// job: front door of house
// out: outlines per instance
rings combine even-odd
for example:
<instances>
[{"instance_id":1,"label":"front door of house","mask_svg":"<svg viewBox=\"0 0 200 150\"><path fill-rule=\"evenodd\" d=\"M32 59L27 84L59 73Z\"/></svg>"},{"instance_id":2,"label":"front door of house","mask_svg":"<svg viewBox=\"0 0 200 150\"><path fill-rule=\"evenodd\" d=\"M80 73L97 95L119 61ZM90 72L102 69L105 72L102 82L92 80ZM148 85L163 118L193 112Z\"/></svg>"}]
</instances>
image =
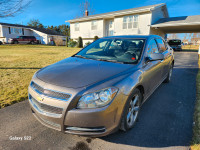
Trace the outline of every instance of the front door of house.
<instances>
[{"instance_id":1,"label":"front door of house","mask_svg":"<svg viewBox=\"0 0 200 150\"><path fill-rule=\"evenodd\" d=\"M112 19L113 20L109 20L107 21L106 30L106 36L113 36L114 34L114 20Z\"/></svg>"}]
</instances>

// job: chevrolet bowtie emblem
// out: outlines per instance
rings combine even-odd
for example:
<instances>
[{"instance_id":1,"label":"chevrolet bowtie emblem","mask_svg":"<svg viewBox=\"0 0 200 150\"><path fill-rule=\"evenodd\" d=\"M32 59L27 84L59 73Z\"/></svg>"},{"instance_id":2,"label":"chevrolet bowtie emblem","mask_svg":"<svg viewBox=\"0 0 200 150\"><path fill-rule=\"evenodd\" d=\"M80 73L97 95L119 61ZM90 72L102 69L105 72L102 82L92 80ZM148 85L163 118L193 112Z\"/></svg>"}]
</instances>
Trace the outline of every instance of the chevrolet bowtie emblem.
<instances>
[{"instance_id":1,"label":"chevrolet bowtie emblem","mask_svg":"<svg viewBox=\"0 0 200 150\"><path fill-rule=\"evenodd\" d=\"M37 99L39 101L43 101L45 99L42 97L38 96Z\"/></svg>"}]
</instances>

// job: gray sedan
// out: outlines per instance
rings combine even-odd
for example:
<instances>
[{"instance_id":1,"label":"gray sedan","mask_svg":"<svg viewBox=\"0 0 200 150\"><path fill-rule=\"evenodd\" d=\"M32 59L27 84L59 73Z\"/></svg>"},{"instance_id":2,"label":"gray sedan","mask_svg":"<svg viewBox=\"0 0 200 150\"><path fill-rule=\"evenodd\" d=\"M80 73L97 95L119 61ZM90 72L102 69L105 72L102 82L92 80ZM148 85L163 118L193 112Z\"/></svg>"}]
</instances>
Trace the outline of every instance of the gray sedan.
<instances>
[{"instance_id":1,"label":"gray sedan","mask_svg":"<svg viewBox=\"0 0 200 150\"><path fill-rule=\"evenodd\" d=\"M43 124L51 128L67 133L90 136L94 137L107 135L119 129L127 131L133 127L136 122L140 108L142 105L161 83L170 81L174 64L174 58L173 51L168 45L160 36L152 35L148 36L116 36L101 38L81 50L81 51L74 55L42 69L35 73L29 87L29 100L33 115Z\"/></svg>"}]
</instances>

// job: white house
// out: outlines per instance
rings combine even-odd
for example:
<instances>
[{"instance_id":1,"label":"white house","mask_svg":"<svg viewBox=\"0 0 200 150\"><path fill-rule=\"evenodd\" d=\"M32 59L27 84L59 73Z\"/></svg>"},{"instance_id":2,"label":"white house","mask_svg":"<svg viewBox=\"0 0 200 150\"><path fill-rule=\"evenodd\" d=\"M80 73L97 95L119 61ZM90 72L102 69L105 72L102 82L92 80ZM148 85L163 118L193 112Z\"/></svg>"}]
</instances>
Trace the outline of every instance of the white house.
<instances>
[{"instance_id":1,"label":"white house","mask_svg":"<svg viewBox=\"0 0 200 150\"><path fill-rule=\"evenodd\" d=\"M0 23L0 41L2 41L4 43L8 43L10 37L11 38L16 38L18 36L35 36L37 40L38 40L42 43L40 44L50 44L53 42L50 42L56 38L62 39L63 41L63 45L67 44L66 43L66 36L52 30L48 29L40 28L36 28L28 26L13 24L4 23Z\"/></svg>"},{"instance_id":2,"label":"white house","mask_svg":"<svg viewBox=\"0 0 200 150\"><path fill-rule=\"evenodd\" d=\"M70 24L70 31L71 39L77 40L79 36L83 38L83 43L85 43L89 41L92 42L94 38L94 36L102 37L106 36L119 35L136 35L140 34L141 35L158 34L164 37L164 33L161 32L157 33L157 31L153 29L149 26L153 24L161 18L165 18L169 17L167 9L165 4L157 4L159 5L154 5L137 8L123 10L100 14L88 16L71 20L66 21L71 23Z\"/></svg>"},{"instance_id":3,"label":"white house","mask_svg":"<svg viewBox=\"0 0 200 150\"><path fill-rule=\"evenodd\" d=\"M70 31L71 39L76 40L82 36L84 45L88 41L92 42L95 36L102 37L116 35L145 35L154 34L159 35L165 38L167 33L191 33L200 32L200 15L195 16L173 17L169 17L169 16L166 4L162 3L163 4L159 4L130 9L123 10L106 13L88 16L88 12L87 11L85 17L69 20L65 22L70 22Z\"/></svg>"}]
</instances>

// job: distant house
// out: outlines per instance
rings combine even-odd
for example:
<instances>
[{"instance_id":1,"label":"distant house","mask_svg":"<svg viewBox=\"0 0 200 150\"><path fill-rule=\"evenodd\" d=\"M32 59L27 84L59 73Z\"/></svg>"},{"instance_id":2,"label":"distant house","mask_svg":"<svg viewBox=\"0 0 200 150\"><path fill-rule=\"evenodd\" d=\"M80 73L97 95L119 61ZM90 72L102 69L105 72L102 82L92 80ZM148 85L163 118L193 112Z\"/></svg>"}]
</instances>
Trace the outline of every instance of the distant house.
<instances>
[{"instance_id":1,"label":"distant house","mask_svg":"<svg viewBox=\"0 0 200 150\"><path fill-rule=\"evenodd\" d=\"M65 45L66 36L59 33L55 31L48 29L40 28L36 28L28 26L20 25L16 24L0 23L0 41L2 41L4 43L8 43L10 37L11 38L16 38L18 36L35 36L37 40L39 40L41 44L52 44L52 41L57 38L62 39L63 41L63 45Z\"/></svg>"},{"instance_id":2,"label":"distant house","mask_svg":"<svg viewBox=\"0 0 200 150\"><path fill-rule=\"evenodd\" d=\"M162 36L164 38L166 38L166 35L170 33L196 33L200 32L200 15L192 16L173 17L169 17L169 16L166 4L162 3L163 4L159 4L141 7L111 12L101 14L93 15L89 15L87 10L84 17L73 19L65 22L70 22L70 31L71 39L77 40L79 36L83 38L83 42L84 44L89 41L92 42L94 38L94 36L103 37L115 35L147 35L154 34Z\"/></svg>"}]
</instances>

